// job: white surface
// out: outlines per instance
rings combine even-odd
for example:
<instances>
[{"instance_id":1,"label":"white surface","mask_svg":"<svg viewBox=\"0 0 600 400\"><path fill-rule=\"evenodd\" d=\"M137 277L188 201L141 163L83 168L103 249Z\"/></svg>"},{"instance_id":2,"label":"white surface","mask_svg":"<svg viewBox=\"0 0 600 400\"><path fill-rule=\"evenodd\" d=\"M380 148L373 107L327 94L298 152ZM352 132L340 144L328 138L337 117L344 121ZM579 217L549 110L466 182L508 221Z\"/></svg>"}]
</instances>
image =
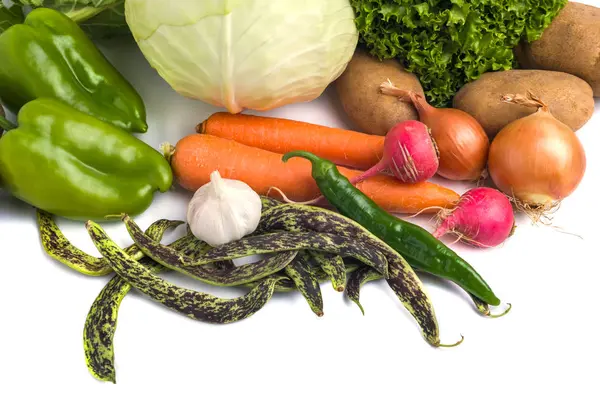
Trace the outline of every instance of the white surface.
<instances>
[{"instance_id":1,"label":"white surface","mask_svg":"<svg viewBox=\"0 0 600 400\"><path fill-rule=\"evenodd\" d=\"M511 397L597 399L600 392L597 376L599 369L597 290L600 277L598 218L598 185L600 181L600 117L598 113L578 134L587 150L588 168L584 181L555 215L554 225L582 236L584 240L544 227L533 227L522 217L515 235L499 249L472 250L460 245L452 245L481 272L500 298L515 305L508 316L495 320L478 316L464 293L448 283L423 278L436 309L443 343L454 342L464 333L466 342L454 349L432 349L421 337L417 325L382 281L366 285L361 294L366 316L327 284L322 285L326 316L317 319L299 294L278 294L260 313L242 322L219 327L187 319L132 291L121 304L115 341L117 385L98 382L87 371L83 356L82 329L89 307L109 278L84 277L45 256L40 246L33 209L0 193L0 241L2 325L0 332L0 399L46 398L79 399L173 398L183 395L203 399L240 398L418 398L503 399ZM129 43L107 50L108 55L145 97L151 130L142 138L156 147L165 140L174 143L217 109L177 95L151 70L135 46ZM296 104L266 114L339 127L348 127L333 95L328 92L310 104ZM177 190L158 196L149 210L135 219L144 228L158 218L183 219L190 194ZM58 221L68 238L81 248L97 255L81 223ZM174 282L223 296L239 296L243 291L218 289L170 274ZM104 225L109 233L121 246L131 243L122 224ZM466 186L451 185L462 193ZM418 222L430 228L427 218Z\"/></svg>"}]
</instances>

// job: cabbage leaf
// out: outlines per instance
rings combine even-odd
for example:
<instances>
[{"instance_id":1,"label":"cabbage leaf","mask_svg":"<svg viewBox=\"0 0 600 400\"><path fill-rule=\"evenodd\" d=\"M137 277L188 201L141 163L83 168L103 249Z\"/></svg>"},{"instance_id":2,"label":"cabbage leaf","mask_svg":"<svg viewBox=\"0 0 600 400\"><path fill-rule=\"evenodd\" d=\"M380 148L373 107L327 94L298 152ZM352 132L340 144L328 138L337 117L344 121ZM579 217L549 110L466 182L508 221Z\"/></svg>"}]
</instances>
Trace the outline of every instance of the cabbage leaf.
<instances>
[{"instance_id":1,"label":"cabbage leaf","mask_svg":"<svg viewBox=\"0 0 600 400\"><path fill-rule=\"evenodd\" d=\"M428 101L435 106L449 106L454 95L464 84L477 79L485 72L510 69L516 67L513 49L521 40L536 41L563 7L567 4L566 0L350 0L356 15L355 21L360 34L360 41L372 54L380 59L398 58L408 70L416 74L423 86Z\"/></svg>"}]
</instances>

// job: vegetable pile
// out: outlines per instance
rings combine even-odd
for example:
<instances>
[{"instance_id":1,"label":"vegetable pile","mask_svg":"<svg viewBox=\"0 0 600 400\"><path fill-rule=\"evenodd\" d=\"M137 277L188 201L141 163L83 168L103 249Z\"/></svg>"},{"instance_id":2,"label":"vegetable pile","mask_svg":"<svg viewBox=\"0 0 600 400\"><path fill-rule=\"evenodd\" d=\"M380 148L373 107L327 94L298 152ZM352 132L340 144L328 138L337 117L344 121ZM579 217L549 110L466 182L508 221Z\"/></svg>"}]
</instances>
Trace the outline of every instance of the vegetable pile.
<instances>
[{"instance_id":1,"label":"vegetable pile","mask_svg":"<svg viewBox=\"0 0 600 400\"><path fill-rule=\"evenodd\" d=\"M328 282L360 307L360 288L369 281L383 279L418 325L426 342L435 347L452 347L462 343L442 344L434 307L418 275L423 272L454 283L469 295L478 313L495 319L511 309L494 313L501 300L479 272L445 241L450 234L474 248L496 248L515 235L516 213L523 212L537 223L575 191L585 176L587 155L577 132L592 117L599 79L596 54L581 50L562 63L558 50L597 42L600 10L562 0L532 1L347 0L167 2L148 0L79 0L35 1L0 7L0 99L6 109L16 115L16 126L0 108L0 180L1 188L35 209L42 245L48 256L84 275L96 277L114 274L91 306L84 328L84 349L88 370L99 380L116 382L113 345L119 305L131 288L190 319L227 325L250 317L263 308L276 292L300 292L315 316L325 315L320 283ZM99 50L90 37L117 35L129 29L146 59L176 92L226 109L197 120L196 133L182 132L180 140L153 148L142 140L149 129L144 99ZM314 99L331 86L354 129L343 129L287 119L240 113L245 109L264 110ZM189 194L185 221L157 220L143 231L134 219L149 209L157 192L168 192L176 184ZM248 288L247 295L231 300L177 286L162 277L175 272L211 285ZM73 246L57 226L55 216L81 222L102 257L94 257ZM116 219L124 224L134 244L122 250L106 233L100 224ZM409 222L406 214L431 214L437 221L428 228ZM165 232L187 223L187 233L169 244L161 243ZM444 186L455 180L471 186L461 194ZM517 70L513 50L527 69ZM35 8L24 16L23 5ZM254 262L238 261L256 255Z\"/></svg>"},{"instance_id":2,"label":"vegetable pile","mask_svg":"<svg viewBox=\"0 0 600 400\"><path fill-rule=\"evenodd\" d=\"M568 0L553 0L541 2L537 0L457 0L451 1L431 0L427 1L403 0L350 0L354 9L361 42L368 48L370 53L381 59L398 58L408 70L416 74L424 88L427 100L436 107L446 106L450 104L455 93L465 84L480 77L483 72L511 69L515 64L513 50L523 39L531 43L537 39L566 4Z\"/></svg>"},{"instance_id":3,"label":"vegetable pile","mask_svg":"<svg viewBox=\"0 0 600 400\"><path fill-rule=\"evenodd\" d=\"M84 347L88 369L98 379L116 382L113 347L119 305L129 290L135 288L156 302L196 320L221 324L232 323L249 317L264 307L275 291L285 292L297 290L304 296L310 309L318 316L325 315L319 282L330 280L335 290L342 291L365 312L359 300L360 287L369 281L383 279L417 321L427 342L436 347L452 347L463 341L448 345L440 343L438 325L432 304L419 279L404 257L355 221L334 212L311 206L284 204L262 196L260 220L256 230L243 238L215 247L197 238L190 232L166 246L159 242L166 231L181 225L183 221L158 220L144 232L128 215L121 216L134 243L126 249L119 248L96 222L88 221L86 226L91 238L103 257L97 259L72 246L61 232L50 214L38 210L41 238L46 251L58 261L87 275L98 276L116 272L91 306L84 328ZM174 285L157 275L166 271L178 272L215 286L245 286L251 288L247 295L234 299L223 299ZM498 304L498 300L477 274L462 261L463 267L458 266L449 278L461 283L472 296L479 311L489 316L488 304L473 293ZM237 266L232 260L256 254L267 255L261 261ZM442 276L443 272L430 270L425 262L422 266L430 273ZM459 258L450 251L444 256L459 262Z\"/></svg>"}]
</instances>

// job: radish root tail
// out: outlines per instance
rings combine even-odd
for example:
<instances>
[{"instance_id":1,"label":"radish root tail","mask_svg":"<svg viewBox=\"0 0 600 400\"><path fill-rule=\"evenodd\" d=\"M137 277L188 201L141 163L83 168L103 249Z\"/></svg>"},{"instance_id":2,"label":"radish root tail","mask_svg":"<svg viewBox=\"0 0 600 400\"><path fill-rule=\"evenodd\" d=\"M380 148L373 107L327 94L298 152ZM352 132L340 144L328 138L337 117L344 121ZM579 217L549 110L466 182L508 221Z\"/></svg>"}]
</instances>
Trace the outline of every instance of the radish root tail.
<instances>
[{"instance_id":1,"label":"radish root tail","mask_svg":"<svg viewBox=\"0 0 600 400\"><path fill-rule=\"evenodd\" d=\"M322 196L318 197L314 199L302 202L297 202L292 200L288 198L282 190L276 187L270 187L266 194L268 198L272 190L276 192L282 197L284 202L292 204L303 205L312 205L317 204L325 198Z\"/></svg>"},{"instance_id":2,"label":"radish root tail","mask_svg":"<svg viewBox=\"0 0 600 400\"><path fill-rule=\"evenodd\" d=\"M430 210L436 209L441 211L445 209L444 208L439 206L431 206L422 209L418 212L415 214L414 214L402 217L407 219L411 218L414 218L420 215L425 212L429 211Z\"/></svg>"},{"instance_id":3,"label":"radish root tail","mask_svg":"<svg viewBox=\"0 0 600 400\"><path fill-rule=\"evenodd\" d=\"M457 239L449 244L449 246L451 246L459 242L462 242L469 245L480 248L492 248L497 247L499 246L494 246L486 245L482 243L472 239L459 232L453 230L449 230L444 233L449 233L453 234L457 236Z\"/></svg>"},{"instance_id":4,"label":"radish root tail","mask_svg":"<svg viewBox=\"0 0 600 400\"><path fill-rule=\"evenodd\" d=\"M562 227L552 225L551 227L555 230L560 233L571 235L577 237L582 240L584 240L583 236L580 235L575 233L564 230Z\"/></svg>"}]
</instances>

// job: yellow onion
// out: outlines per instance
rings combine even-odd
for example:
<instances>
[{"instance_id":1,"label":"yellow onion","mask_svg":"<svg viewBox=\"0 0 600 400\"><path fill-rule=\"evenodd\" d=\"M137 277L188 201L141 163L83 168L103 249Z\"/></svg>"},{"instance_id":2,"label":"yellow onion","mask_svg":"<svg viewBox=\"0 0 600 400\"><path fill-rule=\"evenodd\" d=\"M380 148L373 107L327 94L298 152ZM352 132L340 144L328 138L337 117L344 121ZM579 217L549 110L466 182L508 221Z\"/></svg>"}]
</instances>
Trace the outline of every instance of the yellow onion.
<instances>
[{"instance_id":1,"label":"yellow onion","mask_svg":"<svg viewBox=\"0 0 600 400\"><path fill-rule=\"evenodd\" d=\"M383 94L395 96L412 103L418 112L420 121L428 126L439 152L439 166L437 174L447 179L460 181L467 180L471 181L479 179L486 165L489 147L489 139L483 128L475 118L463 111L451 108L436 108L427 103L424 97L417 93L397 88L390 81L381 85L380 89Z\"/></svg>"},{"instance_id":2,"label":"yellow onion","mask_svg":"<svg viewBox=\"0 0 600 400\"><path fill-rule=\"evenodd\" d=\"M529 210L544 212L552 208L576 189L583 177L586 167L586 159L583 147L575 133L566 125L555 118L550 112L546 104L530 92L528 96L508 94L502 97L503 102L539 108L537 112L512 122L501 130L491 144L488 162L488 167L491 178L498 188L515 199L518 204Z\"/></svg>"}]
</instances>

